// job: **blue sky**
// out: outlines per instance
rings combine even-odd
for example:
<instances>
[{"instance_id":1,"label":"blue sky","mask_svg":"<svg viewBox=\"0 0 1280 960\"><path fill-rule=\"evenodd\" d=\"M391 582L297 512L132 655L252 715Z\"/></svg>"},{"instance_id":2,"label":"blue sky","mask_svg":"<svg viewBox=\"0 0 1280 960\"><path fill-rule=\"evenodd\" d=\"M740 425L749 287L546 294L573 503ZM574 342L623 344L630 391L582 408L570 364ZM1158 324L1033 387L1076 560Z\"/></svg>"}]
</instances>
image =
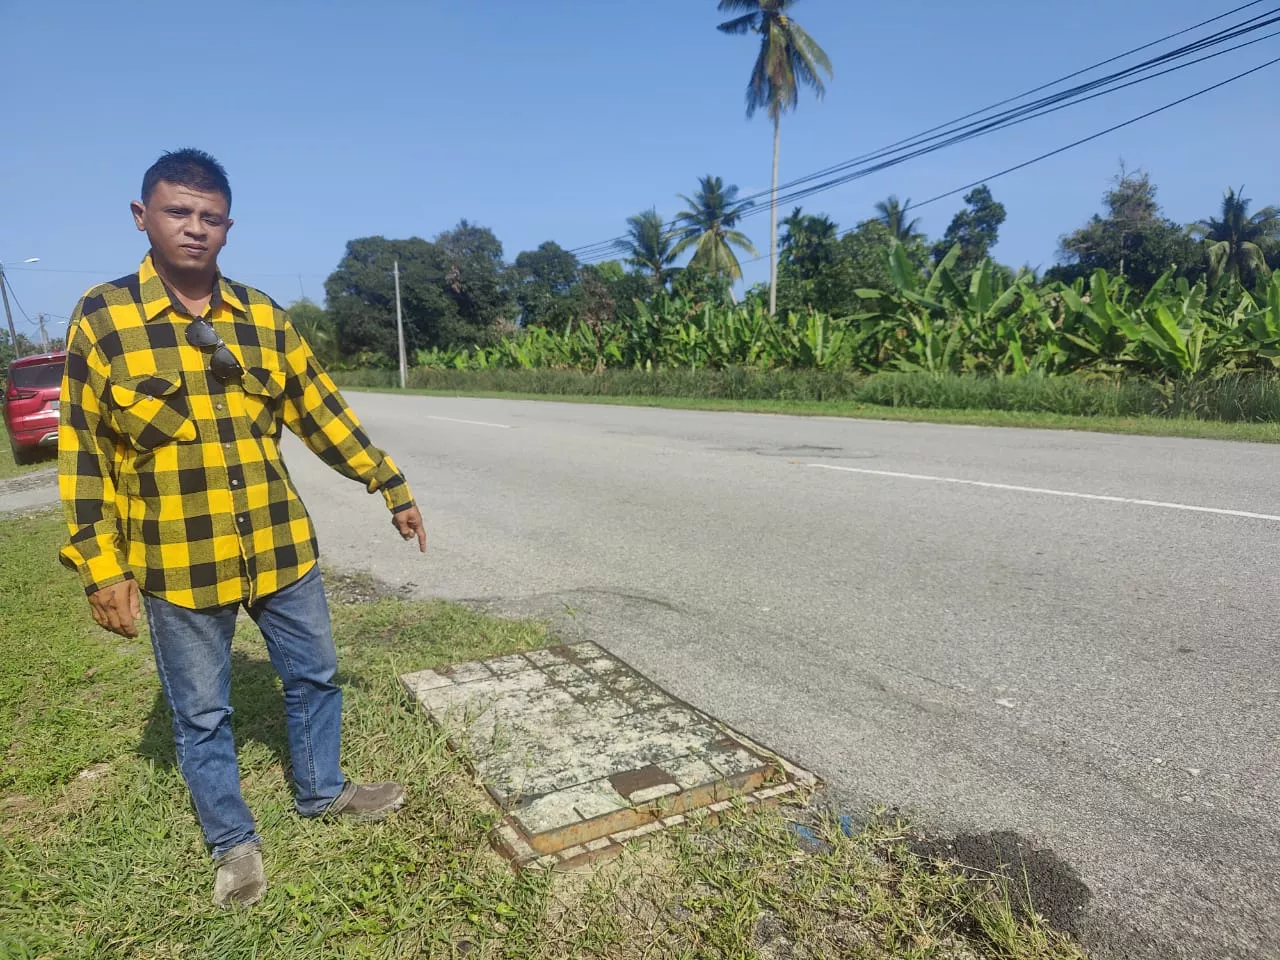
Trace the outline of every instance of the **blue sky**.
<instances>
[{"instance_id":1,"label":"blue sky","mask_svg":"<svg viewBox=\"0 0 1280 960\"><path fill-rule=\"evenodd\" d=\"M745 120L743 95L756 41L720 35L715 0L658 0L636 5L588 0L352 3L227 0L217 6L70 1L6 5L0 49L5 100L0 157L0 261L43 258L34 268L10 268L10 279L27 313L68 314L85 287L132 270L146 248L127 213L145 168L163 149L196 144L219 156L231 175L236 224L222 259L223 270L288 302L304 292L317 300L348 239L372 234L431 237L464 217L495 229L509 258L550 238L569 248L616 236L628 215L651 205L672 216L703 173L716 173L750 193L769 184L771 135L767 119ZM976 5L910 0L881 4L802 0L794 15L827 49L837 70L824 103L807 97L783 128L783 181L870 150L1235 6L1228 0L1075 0L1073 4L991 0ZM991 185L1010 212L997 253L1006 263L1052 264L1059 238L1093 213L1120 160L1151 172L1167 215L1186 222L1213 213L1226 186L1243 184L1257 206L1280 201L1280 138L1274 99L1279 67ZM888 194L924 199L1117 122L1280 54L1279 38L1161 80L915 161L808 200L805 207L851 227ZM922 210L926 231L939 235L961 202L958 197ZM747 223L758 248L767 250L767 216ZM766 263L749 266L748 281L767 278Z\"/></svg>"}]
</instances>

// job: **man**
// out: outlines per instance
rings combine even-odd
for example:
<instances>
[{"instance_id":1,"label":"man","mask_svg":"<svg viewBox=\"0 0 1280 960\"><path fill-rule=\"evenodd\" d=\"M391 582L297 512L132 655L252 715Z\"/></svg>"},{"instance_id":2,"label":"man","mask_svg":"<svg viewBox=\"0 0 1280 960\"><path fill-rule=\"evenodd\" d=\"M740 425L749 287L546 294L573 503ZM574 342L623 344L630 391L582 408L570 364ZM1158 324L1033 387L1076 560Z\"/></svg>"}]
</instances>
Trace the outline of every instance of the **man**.
<instances>
[{"instance_id":1,"label":"man","mask_svg":"<svg viewBox=\"0 0 1280 960\"><path fill-rule=\"evenodd\" d=\"M256 621L283 684L296 809L300 815L380 820L404 804L404 790L396 783L360 785L346 779L339 766L341 691L335 683L336 660L312 523L289 478L278 446L283 424L332 468L383 495L398 533L425 552L425 527L403 476L389 457L373 445L282 309L262 292L223 278L216 263L231 226L231 192L224 169L209 154L189 149L164 154L143 177L141 200L131 204L135 225L148 236L150 250L136 273L90 289L73 313L61 400L58 479L71 538L59 558L80 573L96 623L124 637L136 637L141 604L145 604L160 683L173 715L176 755L216 865L214 900L220 906L255 903L266 889L256 824L242 797L230 719L230 646L240 606Z\"/></svg>"}]
</instances>

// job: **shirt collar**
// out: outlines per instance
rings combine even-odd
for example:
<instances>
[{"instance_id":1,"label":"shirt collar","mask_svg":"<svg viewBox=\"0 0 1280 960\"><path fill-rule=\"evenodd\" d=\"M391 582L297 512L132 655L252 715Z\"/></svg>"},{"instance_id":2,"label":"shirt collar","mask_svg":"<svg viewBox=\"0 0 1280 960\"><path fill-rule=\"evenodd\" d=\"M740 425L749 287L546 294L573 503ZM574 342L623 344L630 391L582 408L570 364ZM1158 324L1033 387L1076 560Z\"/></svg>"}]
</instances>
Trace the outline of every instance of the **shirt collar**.
<instances>
[{"instance_id":1,"label":"shirt collar","mask_svg":"<svg viewBox=\"0 0 1280 960\"><path fill-rule=\"evenodd\" d=\"M157 272L150 251L139 266L138 277L140 303L146 321L151 321L162 315L167 307L186 313ZM246 314L246 307L219 270L210 303L210 313L224 304L242 315Z\"/></svg>"}]
</instances>

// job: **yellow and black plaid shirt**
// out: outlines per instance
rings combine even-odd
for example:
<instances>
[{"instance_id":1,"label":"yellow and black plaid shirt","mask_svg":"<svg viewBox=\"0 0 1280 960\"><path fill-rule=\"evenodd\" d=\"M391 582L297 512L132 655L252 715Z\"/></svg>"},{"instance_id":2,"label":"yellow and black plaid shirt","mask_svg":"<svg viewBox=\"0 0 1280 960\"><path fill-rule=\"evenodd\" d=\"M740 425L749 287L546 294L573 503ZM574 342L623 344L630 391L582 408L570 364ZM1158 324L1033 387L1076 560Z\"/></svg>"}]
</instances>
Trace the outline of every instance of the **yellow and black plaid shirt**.
<instances>
[{"instance_id":1,"label":"yellow and black plaid shirt","mask_svg":"<svg viewBox=\"0 0 1280 960\"><path fill-rule=\"evenodd\" d=\"M280 306L260 291L219 277L206 317L240 362L244 375L224 385L209 370L212 351L189 346L184 333L193 318L169 292L147 255L137 273L91 289L79 303L71 320L59 435L59 483L71 539L60 555L63 564L78 571L88 593L135 576L143 592L193 610L253 601L296 582L317 563L318 549L311 521L290 480L278 447L283 423L332 468L382 494L393 513L413 506L409 488L392 460L373 445Z\"/></svg>"}]
</instances>

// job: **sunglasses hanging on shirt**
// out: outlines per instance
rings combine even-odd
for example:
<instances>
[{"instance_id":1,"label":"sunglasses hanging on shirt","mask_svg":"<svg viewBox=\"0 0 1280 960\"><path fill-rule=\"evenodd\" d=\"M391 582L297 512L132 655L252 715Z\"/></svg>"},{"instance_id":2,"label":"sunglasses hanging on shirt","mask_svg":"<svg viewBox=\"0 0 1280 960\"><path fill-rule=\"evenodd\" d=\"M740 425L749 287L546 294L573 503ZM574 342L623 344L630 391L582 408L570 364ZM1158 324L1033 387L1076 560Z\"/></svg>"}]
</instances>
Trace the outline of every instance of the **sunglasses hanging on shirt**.
<instances>
[{"instance_id":1,"label":"sunglasses hanging on shirt","mask_svg":"<svg viewBox=\"0 0 1280 960\"><path fill-rule=\"evenodd\" d=\"M189 344L200 349L215 348L210 363L210 369L215 378L224 384L240 377L243 372L241 365L222 339L218 335L209 321L203 318L193 320L186 329L186 339Z\"/></svg>"}]
</instances>

